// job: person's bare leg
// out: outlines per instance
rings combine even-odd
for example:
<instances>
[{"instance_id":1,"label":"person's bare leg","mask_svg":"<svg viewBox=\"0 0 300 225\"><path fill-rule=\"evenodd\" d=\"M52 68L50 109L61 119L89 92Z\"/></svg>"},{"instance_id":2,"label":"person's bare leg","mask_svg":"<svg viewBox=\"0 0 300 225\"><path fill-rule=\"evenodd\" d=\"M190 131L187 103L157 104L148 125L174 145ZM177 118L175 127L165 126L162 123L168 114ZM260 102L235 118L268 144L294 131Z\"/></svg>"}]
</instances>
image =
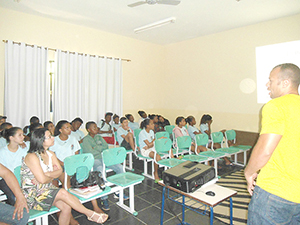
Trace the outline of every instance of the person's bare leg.
<instances>
[{"instance_id":1,"label":"person's bare leg","mask_svg":"<svg viewBox=\"0 0 300 225\"><path fill-rule=\"evenodd\" d=\"M198 154L201 152L207 151L207 148L203 146L199 145L198 147L197 145L197 150Z\"/></svg>"},{"instance_id":2,"label":"person's bare leg","mask_svg":"<svg viewBox=\"0 0 300 225\"><path fill-rule=\"evenodd\" d=\"M135 145L133 135L132 133L128 133L125 137L125 139L130 145L133 151L134 149L135 151Z\"/></svg>"},{"instance_id":3,"label":"person's bare leg","mask_svg":"<svg viewBox=\"0 0 300 225\"><path fill-rule=\"evenodd\" d=\"M67 204L64 202L60 200L59 200L55 202L54 205L61 210L58 217L59 221L59 224L70 224L72 214L71 213L71 207ZM78 225L78 222L77 223Z\"/></svg>"},{"instance_id":4,"label":"person's bare leg","mask_svg":"<svg viewBox=\"0 0 300 225\"><path fill-rule=\"evenodd\" d=\"M154 163L154 176L155 180L159 180L158 172L158 168L159 168L158 164ZM157 153L156 158L156 160L157 162L161 160L160 154L159 156ZM152 151L151 153L150 151L149 157L154 158L154 154L156 154Z\"/></svg>"},{"instance_id":5,"label":"person's bare leg","mask_svg":"<svg viewBox=\"0 0 300 225\"><path fill-rule=\"evenodd\" d=\"M91 201L93 208L94 211L98 213L104 213L98 205L98 203L96 199L95 199Z\"/></svg>"},{"instance_id":6,"label":"person's bare leg","mask_svg":"<svg viewBox=\"0 0 300 225\"><path fill-rule=\"evenodd\" d=\"M88 217L90 217L92 216L94 212L91 210L84 207L76 197L69 193L64 189L60 189L55 198L54 204L58 201L60 200L67 204L72 208L77 211L84 214ZM103 214L102 216L103 220L102 223L107 220L108 216L107 214ZM96 219L98 219L97 217Z\"/></svg>"}]
</instances>

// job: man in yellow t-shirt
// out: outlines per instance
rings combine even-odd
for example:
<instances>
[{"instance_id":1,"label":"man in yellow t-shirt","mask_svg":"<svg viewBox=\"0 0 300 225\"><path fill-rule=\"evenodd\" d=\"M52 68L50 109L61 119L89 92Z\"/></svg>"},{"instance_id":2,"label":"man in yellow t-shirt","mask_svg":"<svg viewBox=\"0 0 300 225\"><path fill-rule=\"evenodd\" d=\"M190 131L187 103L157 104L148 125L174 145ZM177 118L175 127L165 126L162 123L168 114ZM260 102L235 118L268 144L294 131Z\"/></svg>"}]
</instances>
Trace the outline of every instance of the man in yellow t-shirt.
<instances>
[{"instance_id":1,"label":"man in yellow t-shirt","mask_svg":"<svg viewBox=\"0 0 300 225\"><path fill-rule=\"evenodd\" d=\"M267 85L271 99L263 108L262 115L262 127L260 136L254 148L250 159L245 171L245 176L248 184L247 188L252 198L248 210L248 224L258 225L261 224L300 224L300 175L299 177L300 165L299 161L300 155L300 97L298 91L300 80L300 68L293 64L286 63L277 66L271 71Z\"/></svg>"}]
</instances>

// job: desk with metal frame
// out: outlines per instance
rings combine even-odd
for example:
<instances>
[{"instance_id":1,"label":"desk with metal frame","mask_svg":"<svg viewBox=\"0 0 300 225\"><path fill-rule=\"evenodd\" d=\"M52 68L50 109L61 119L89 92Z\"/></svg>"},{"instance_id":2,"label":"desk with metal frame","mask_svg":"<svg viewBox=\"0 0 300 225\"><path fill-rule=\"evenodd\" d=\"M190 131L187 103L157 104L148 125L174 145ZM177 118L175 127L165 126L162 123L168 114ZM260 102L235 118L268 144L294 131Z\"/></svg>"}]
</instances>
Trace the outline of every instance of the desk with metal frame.
<instances>
[{"instance_id":1,"label":"desk with metal frame","mask_svg":"<svg viewBox=\"0 0 300 225\"><path fill-rule=\"evenodd\" d=\"M185 220L185 208L188 208L198 213L205 214L207 205L210 209L210 224L213 225L213 208L225 200L230 199L230 224L232 225L233 214L232 203L232 197L237 194L237 191L232 190L215 184L206 185L192 193L183 192L175 188L169 186L165 186L163 182L161 181L158 183L163 186L162 199L161 216L161 220L160 224L162 225L163 223L164 210L165 198L166 189L168 189L168 198L173 201L181 205L182 205L182 224L189 224L183 220ZM185 197L188 197L203 204L202 206L206 206L204 212L200 212L196 209L190 207L185 204ZM171 197L169 195L169 189L179 194L178 195ZM204 194L208 191L213 191L215 194L215 196L211 196ZM181 194L182 198L182 202L180 202L174 198L178 198Z\"/></svg>"}]
</instances>

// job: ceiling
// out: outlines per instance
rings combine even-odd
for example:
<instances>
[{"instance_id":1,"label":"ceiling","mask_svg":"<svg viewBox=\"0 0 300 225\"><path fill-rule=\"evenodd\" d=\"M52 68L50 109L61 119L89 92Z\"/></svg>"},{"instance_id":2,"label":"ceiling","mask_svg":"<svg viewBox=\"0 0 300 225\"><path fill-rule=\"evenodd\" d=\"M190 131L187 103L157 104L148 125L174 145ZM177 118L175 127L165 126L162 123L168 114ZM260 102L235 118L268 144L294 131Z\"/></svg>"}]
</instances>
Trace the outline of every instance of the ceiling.
<instances>
[{"instance_id":1,"label":"ceiling","mask_svg":"<svg viewBox=\"0 0 300 225\"><path fill-rule=\"evenodd\" d=\"M142 0L0 0L0 7L6 8L30 14L54 19L101 30L157 44L164 45L178 42L202 36L220 32L244 26L293 15L300 13L300 0L193 0L182 0L178 6L157 4L153 5L144 4L136 7L128 7L127 5ZM174 23L140 33L135 34L133 29L171 17L176 17L176 22Z\"/></svg>"}]
</instances>

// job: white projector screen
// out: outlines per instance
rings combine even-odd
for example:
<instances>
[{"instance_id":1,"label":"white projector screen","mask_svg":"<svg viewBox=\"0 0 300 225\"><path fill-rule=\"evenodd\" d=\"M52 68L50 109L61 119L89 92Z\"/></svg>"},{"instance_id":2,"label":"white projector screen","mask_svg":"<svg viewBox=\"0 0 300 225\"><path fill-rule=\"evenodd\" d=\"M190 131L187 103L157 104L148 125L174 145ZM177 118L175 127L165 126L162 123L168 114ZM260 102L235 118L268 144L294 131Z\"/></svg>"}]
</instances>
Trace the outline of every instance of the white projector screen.
<instances>
[{"instance_id":1,"label":"white projector screen","mask_svg":"<svg viewBox=\"0 0 300 225\"><path fill-rule=\"evenodd\" d=\"M256 47L256 64L257 86L257 103L267 103L270 99L266 86L266 84L268 81L270 72L276 65L284 63L292 63L300 67L300 41L293 41L289 42L271 45Z\"/></svg>"}]
</instances>

